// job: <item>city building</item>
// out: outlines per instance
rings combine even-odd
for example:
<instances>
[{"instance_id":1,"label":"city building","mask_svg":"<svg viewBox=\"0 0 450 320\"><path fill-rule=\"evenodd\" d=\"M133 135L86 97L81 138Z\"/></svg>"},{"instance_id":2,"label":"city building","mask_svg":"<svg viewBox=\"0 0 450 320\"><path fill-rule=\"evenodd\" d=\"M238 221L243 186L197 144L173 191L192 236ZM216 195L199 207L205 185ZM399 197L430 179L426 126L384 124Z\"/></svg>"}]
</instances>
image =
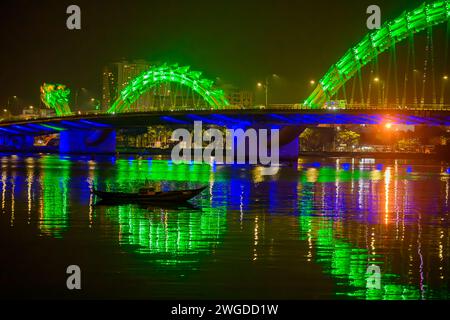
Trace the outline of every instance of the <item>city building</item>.
<instances>
[{"instance_id":1,"label":"city building","mask_svg":"<svg viewBox=\"0 0 450 320\"><path fill-rule=\"evenodd\" d=\"M103 68L102 78L103 82L102 91L102 100L101 102L102 110L108 110L117 99L120 93L130 82L133 79L150 68L150 63L144 60L128 61L124 60L119 62L113 63ZM144 94L134 104L130 106L131 110L140 110L148 108L151 106L151 99L150 94Z\"/></svg>"},{"instance_id":2,"label":"city building","mask_svg":"<svg viewBox=\"0 0 450 320\"><path fill-rule=\"evenodd\" d=\"M46 108L36 108L32 106L30 106L23 109L21 114L15 117L15 118L23 120L28 120L38 118L47 118L56 116L54 110Z\"/></svg>"},{"instance_id":3,"label":"city building","mask_svg":"<svg viewBox=\"0 0 450 320\"><path fill-rule=\"evenodd\" d=\"M221 84L220 89L224 90L225 94L230 106L242 109L243 108L253 107L255 100L255 96L254 92L240 89L232 85L228 84Z\"/></svg>"},{"instance_id":4,"label":"city building","mask_svg":"<svg viewBox=\"0 0 450 320\"><path fill-rule=\"evenodd\" d=\"M117 77L118 73L117 72L117 68L116 64L112 64L109 66L104 66L102 74L102 83L103 81L102 88L101 109L104 111L108 110L109 108L117 97Z\"/></svg>"},{"instance_id":5,"label":"city building","mask_svg":"<svg viewBox=\"0 0 450 320\"><path fill-rule=\"evenodd\" d=\"M231 106L235 106L241 108L248 108L254 106L254 94L252 91L242 90L234 90L227 94L227 98Z\"/></svg>"}]
</instances>

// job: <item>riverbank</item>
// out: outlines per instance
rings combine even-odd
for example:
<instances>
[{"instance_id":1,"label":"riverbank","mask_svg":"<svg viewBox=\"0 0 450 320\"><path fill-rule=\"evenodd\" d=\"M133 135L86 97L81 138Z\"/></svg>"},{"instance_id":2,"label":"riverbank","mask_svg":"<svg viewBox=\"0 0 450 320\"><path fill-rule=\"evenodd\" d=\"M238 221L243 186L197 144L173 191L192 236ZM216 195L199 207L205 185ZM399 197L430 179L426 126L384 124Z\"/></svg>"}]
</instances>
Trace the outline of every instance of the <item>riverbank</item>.
<instances>
[{"instance_id":1,"label":"riverbank","mask_svg":"<svg viewBox=\"0 0 450 320\"><path fill-rule=\"evenodd\" d=\"M341 157L356 158L365 158L388 159L418 159L441 160L450 160L450 154L444 152L434 153L423 153L401 152L300 152L298 157L333 158ZM154 148L150 149L136 148L125 148L119 149L118 147L118 153L123 154L155 155L171 156L171 149L158 149Z\"/></svg>"},{"instance_id":2,"label":"riverbank","mask_svg":"<svg viewBox=\"0 0 450 320\"><path fill-rule=\"evenodd\" d=\"M445 160L449 159L449 156L445 154L431 153L428 154L424 153L412 153L390 152L300 152L299 157L312 157L335 158L339 157L354 158L365 158L388 159L420 159L441 160Z\"/></svg>"},{"instance_id":3,"label":"riverbank","mask_svg":"<svg viewBox=\"0 0 450 320\"><path fill-rule=\"evenodd\" d=\"M310 151L306 152L300 152L298 157L329 158L335 158L339 157L352 158L365 158L388 159L416 159L439 160L450 160L450 153L442 151L437 153L422 153L400 152L317 152ZM150 148L124 148L118 147L116 153L111 155L128 155L151 156L170 156L172 151L171 149ZM12 150L0 150L3 153L33 153L56 154L60 153L58 147L36 147L31 150L24 151Z\"/></svg>"}]
</instances>

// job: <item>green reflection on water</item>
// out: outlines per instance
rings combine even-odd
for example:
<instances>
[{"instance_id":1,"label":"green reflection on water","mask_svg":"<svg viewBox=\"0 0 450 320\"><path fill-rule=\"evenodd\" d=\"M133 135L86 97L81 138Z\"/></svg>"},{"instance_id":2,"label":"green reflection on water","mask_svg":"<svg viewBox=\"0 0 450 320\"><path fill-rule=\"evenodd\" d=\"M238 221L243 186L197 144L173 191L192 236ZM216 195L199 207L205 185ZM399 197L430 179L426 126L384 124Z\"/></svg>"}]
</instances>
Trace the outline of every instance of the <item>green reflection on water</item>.
<instances>
[{"instance_id":1,"label":"green reflection on water","mask_svg":"<svg viewBox=\"0 0 450 320\"><path fill-rule=\"evenodd\" d=\"M210 254L222 242L222 238L226 230L226 201L213 207L211 197L205 197L195 201L203 209L199 210L188 209L158 208L154 207L148 209L133 205L106 208L106 215L119 225L119 241L121 245L132 247L134 251L161 265L175 265L198 262L202 254ZM147 180L156 187L162 188L169 185L170 189L178 187L180 182L186 183L195 187L211 183L215 178L211 165L206 164L184 165L174 165L169 161L164 160L142 161L136 161L118 160L117 165L117 171L115 176L108 179L105 183L107 188L129 191L135 189Z\"/></svg>"},{"instance_id":2,"label":"green reflection on water","mask_svg":"<svg viewBox=\"0 0 450 320\"><path fill-rule=\"evenodd\" d=\"M379 181L383 179L385 175L381 170L365 170L359 169L343 170L337 169L333 167L323 167L318 169L316 168L311 168L307 169L301 177L300 181L303 183L335 183L336 181L343 182L349 182L357 180L362 180ZM420 178L410 174L403 173L405 174L396 176L397 178L405 180L416 180Z\"/></svg>"},{"instance_id":3,"label":"green reflection on water","mask_svg":"<svg viewBox=\"0 0 450 320\"><path fill-rule=\"evenodd\" d=\"M193 263L198 262L202 253L211 253L222 241L221 239L226 230L226 208L207 208L201 211L156 209L149 211L131 205L107 209L107 216L119 224L119 241L121 245L134 247L133 251L140 254L147 255L150 260L163 265L173 265L183 263Z\"/></svg>"},{"instance_id":4,"label":"green reflection on water","mask_svg":"<svg viewBox=\"0 0 450 320\"><path fill-rule=\"evenodd\" d=\"M336 296L346 296L352 298L371 300L403 300L427 298L431 297L434 293L430 290L423 292L418 288L411 285L407 285L399 284L400 276L383 269L384 265L382 255L372 254L369 250L355 247L340 234L335 231L335 227L332 220L327 218L313 215L314 184L305 183L299 199L300 221L300 239L309 242L310 246L310 250L316 249L316 261L324 267L325 272L329 274L335 279L337 286ZM368 285L368 279L371 274L368 274L368 267L372 265L377 265L381 267L381 289L375 289ZM312 258L312 252L310 252L308 257Z\"/></svg>"},{"instance_id":5,"label":"green reflection on water","mask_svg":"<svg viewBox=\"0 0 450 320\"><path fill-rule=\"evenodd\" d=\"M210 165L206 164L195 164L190 165L186 164L176 165L166 160L151 160L147 161L135 160L131 161L125 160L118 160L116 164L117 173L113 178L106 181L108 187L112 186L114 187L125 188L136 187L136 185L130 185L130 183L143 182L147 179L150 181L159 182L181 182L204 183L209 183L214 174Z\"/></svg>"},{"instance_id":6,"label":"green reflection on water","mask_svg":"<svg viewBox=\"0 0 450 320\"><path fill-rule=\"evenodd\" d=\"M69 191L68 183L70 178L71 161L62 159L55 157L43 157L40 161L43 168L41 172L40 182L42 185L41 189L43 193L41 198L39 227L42 233L57 238L62 238L65 232L68 230L69 226L68 203Z\"/></svg>"}]
</instances>

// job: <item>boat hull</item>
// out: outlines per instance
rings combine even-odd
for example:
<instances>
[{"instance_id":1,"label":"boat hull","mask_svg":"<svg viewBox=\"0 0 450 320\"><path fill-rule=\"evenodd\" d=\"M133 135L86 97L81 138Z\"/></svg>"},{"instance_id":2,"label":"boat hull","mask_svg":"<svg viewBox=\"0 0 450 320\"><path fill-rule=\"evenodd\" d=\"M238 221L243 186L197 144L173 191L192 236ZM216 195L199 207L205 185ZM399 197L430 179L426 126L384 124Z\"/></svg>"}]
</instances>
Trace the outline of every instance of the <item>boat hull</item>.
<instances>
[{"instance_id":1,"label":"boat hull","mask_svg":"<svg viewBox=\"0 0 450 320\"><path fill-rule=\"evenodd\" d=\"M136 193L108 192L93 190L93 194L100 198L105 202L110 203L184 203L197 196L208 187L203 187L203 188L191 190L170 191L166 192L158 192L154 195L144 195Z\"/></svg>"}]
</instances>

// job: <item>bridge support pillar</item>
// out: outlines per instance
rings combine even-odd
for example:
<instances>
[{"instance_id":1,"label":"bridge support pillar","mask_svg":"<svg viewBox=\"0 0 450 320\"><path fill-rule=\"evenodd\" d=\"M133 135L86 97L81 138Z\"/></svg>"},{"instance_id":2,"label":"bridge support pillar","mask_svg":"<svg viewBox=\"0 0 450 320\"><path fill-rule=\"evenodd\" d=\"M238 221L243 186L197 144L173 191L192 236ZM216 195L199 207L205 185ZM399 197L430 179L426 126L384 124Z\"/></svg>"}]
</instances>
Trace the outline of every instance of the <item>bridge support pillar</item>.
<instances>
[{"instance_id":1,"label":"bridge support pillar","mask_svg":"<svg viewBox=\"0 0 450 320\"><path fill-rule=\"evenodd\" d=\"M285 126L280 129L280 161L293 161L297 162L299 157L300 149L300 138L299 140L300 135L305 129L305 127L295 126Z\"/></svg>"},{"instance_id":2,"label":"bridge support pillar","mask_svg":"<svg viewBox=\"0 0 450 320\"><path fill-rule=\"evenodd\" d=\"M112 129L95 129L91 130L72 130L62 131L60 134L60 153L69 154L112 154L116 152L116 131Z\"/></svg>"},{"instance_id":3,"label":"bridge support pillar","mask_svg":"<svg viewBox=\"0 0 450 320\"><path fill-rule=\"evenodd\" d=\"M279 160L283 162L287 161L290 162L294 161L294 162L298 161L300 150L300 142L299 135L304 131L305 127L291 126L285 126L279 130ZM246 157L247 158L259 159L259 144L253 151L257 151L256 155L252 154L248 145L248 141L246 141L245 149ZM269 133L272 128L271 126L255 126L255 130L263 129L267 129ZM233 143L234 154L237 155L237 148L239 147L235 138L234 145ZM270 143L270 132L269 134L269 145ZM242 130L246 131L246 128L242 128ZM270 144L268 148L270 151Z\"/></svg>"},{"instance_id":4,"label":"bridge support pillar","mask_svg":"<svg viewBox=\"0 0 450 320\"><path fill-rule=\"evenodd\" d=\"M280 145L280 160L283 161L297 161L299 157L300 147L299 137L296 137L290 142L286 144L282 145Z\"/></svg>"},{"instance_id":5,"label":"bridge support pillar","mask_svg":"<svg viewBox=\"0 0 450 320\"><path fill-rule=\"evenodd\" d=\"M34 137L32 136L20 135L0 135L0 150L3 151L32 151L34 146Z\"/></svg>"}]
</instances>

